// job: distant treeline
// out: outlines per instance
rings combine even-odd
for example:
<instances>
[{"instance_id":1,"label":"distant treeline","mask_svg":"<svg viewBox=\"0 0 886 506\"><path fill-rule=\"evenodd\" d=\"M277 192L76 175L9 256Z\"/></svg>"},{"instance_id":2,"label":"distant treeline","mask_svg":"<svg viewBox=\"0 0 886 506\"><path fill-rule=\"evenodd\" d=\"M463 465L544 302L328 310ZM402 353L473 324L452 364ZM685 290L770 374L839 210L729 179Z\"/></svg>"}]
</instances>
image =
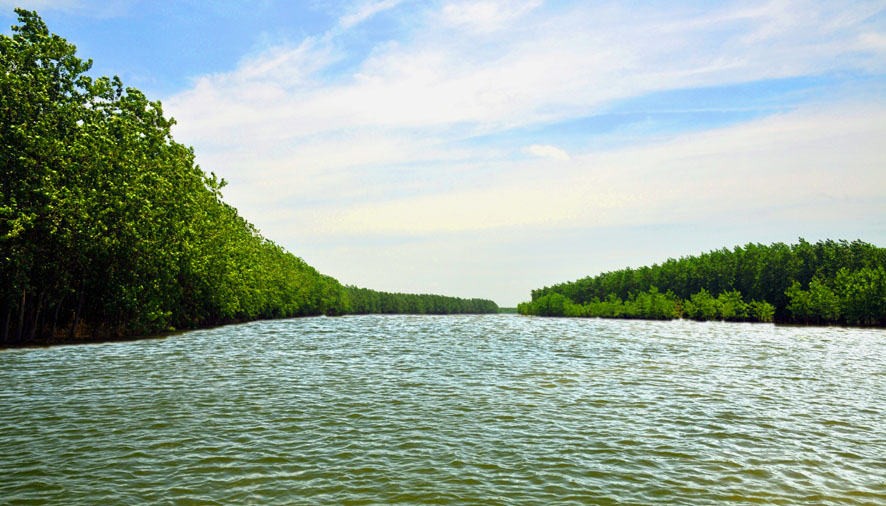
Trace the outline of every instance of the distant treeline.
<instances>
[{"instance_id":1,"label":"distant treeline","mask_svg":"<svg viewBox=\"0 0 886 506\"><path fill-rule=\"evenodd\" d=\"M346 292L349 304L348 312L354 314L381 313L434 314L462 314L473 313L477 314L498 313L499 309L495 303L489 300L479 299L466 299L439 295L419 294L389 293L351 286L346 286Z\"/></svg>"},{"instance_id":2,"label":"distant treeline","mask_svg":"<svg viewBox=\"0 0 886 506\"><path fill-rule=\"evenodd\" d=\"M861 241L820 241L814 244L801 239L798 244L750 244L730 250L725 248L700 255L668 260L664 263L635 269L628 268L532 291L532 300L518 305L520 314L551 316L591 316L625 318L667 319L685 317L699 320L766 321L814 324L886 325L886 250Z\"/></svg>"},{"instance_id":3,"label":"distant treeline","mask_svg":"<svg viewBox=\"0 0 886 506\"><path fill-rule=\"evenodd\" d=\"M325 314L332 315L367 311L360 298L351 305L347 288L265 238L221 198L224 181L203 172L194 162L194 150L173 141L169 130L175 121L164 118L160 102L149 102L138 89L124 88L119 78L92 78L86 75L92 63L75 57L76 48L50 31L36 13L17 9L20 25L13 27L13 36L0 35L0 317L0 345L43 339L144 335L175 328L189 328L256 319ZM383 307L405 312L438 307L424 296L393 296L393 303L382 293ZM484 300L469 307L490 309L495 304ZM442 303L443 307L464 309L465 305Z\"/></svg>"}]
</instances>

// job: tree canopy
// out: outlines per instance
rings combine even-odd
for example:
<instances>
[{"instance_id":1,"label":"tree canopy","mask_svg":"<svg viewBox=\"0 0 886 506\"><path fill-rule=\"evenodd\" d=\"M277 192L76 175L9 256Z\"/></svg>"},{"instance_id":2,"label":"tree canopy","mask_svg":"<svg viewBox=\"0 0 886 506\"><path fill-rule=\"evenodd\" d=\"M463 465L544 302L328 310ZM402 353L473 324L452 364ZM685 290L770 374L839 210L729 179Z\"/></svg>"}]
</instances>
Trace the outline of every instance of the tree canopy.
<instances>
[{"instance_id":1,"label":"tree canopy","mask_svg":"<svg viewBox=\"0 0 886 506\"><path fill-rule=\"evenodd\" d=\"M661 264L613 271L532 291L532 300L521 305L522 314L656 318L686 317L702 320L718 319L746 321L773 321L789 323L872 325L886 325L886 250L861 241L825 240L812 244L801 238L797 244L776 243L771 245L751 244L716 250L700 255L668 260Z\"/></svg>"},{"instance_id":2,"label":"tree canopy","mask_svg":"<svg viewBox=\"0 0 886 506\"><path fill-rule=\"evenodd\" d=\"M375 308L360 302L370 296L387 299L391 295L346 287L264 237L221 198L224 180L200 170L192 149L174 141L170 130L175 120L164 117L161 102L148 100L139 90L124 86L118 77L89 77L91 61L78 58L75 47L49 30L37 13L17 8L19 19L10 36L0 35L0 297L0 345L46 338L103 337L149 334L173 328L187 328L263 318L349 313L352 299L357 313ZM459 299L396 295L398 312L429 308L434 312L490 311L494 302L466 303Z\"/></svg>"}]
</instances>

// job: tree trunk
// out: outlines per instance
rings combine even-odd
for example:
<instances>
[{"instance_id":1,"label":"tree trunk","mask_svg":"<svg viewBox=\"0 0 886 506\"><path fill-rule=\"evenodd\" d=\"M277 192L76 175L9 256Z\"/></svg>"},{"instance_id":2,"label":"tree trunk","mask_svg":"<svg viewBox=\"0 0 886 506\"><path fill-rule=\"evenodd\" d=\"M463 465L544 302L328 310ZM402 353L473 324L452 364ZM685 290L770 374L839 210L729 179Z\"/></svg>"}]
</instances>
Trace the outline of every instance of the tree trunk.
<instances>
[{"instance_id":1,"label":"tree trunk","mask_svg":"<svg viewBox=\"0 0 886 506\"><path fill-rule=\"evenodd\" d=\"M22 297L21 301L18 321L16 342L20 344L21 340L23 331L25 308L26 300L26 288L24 288L22 293Z\"/></svg>"},{"instance_id":2,"label":"tree trunk","mask_svg":"<svg viewBox=\"0 0 886 506\"><path fill-rule=\"evenodd\" d=\"M47 291L43 291L38 298L38 302L32 324L29 339L32 342L35 338L40 326L40 317L43 304L45 300L46 292Z\"/></svg>"},{"instance_id":3,"label":"tree trunk","mask_svg":"<svg viewBox=\"0 0 886 506\"><path fill-rule=\"evenodd\" d=\"M8 341L9 325L11 317L12 307L8 305L5 318L4 327L2 335L2 344L6 344Z\"/></svg>"},{"instance_id":4,"label":"tree trunk","mask_svg":"<svg viewBox=\"0 0 886 506\"><path fill-rule=\"evenodd\" d=\"M81 291L79 295L77 307L75 313L74 320L71 327L68 338L72 339L74 338L75 330L79 321L80 314L82 306L84 295L81 287Z\"/></svg>"},{"instance_id":5,"label":"tree trunk","mask_svg":"<svg viewBox=\"0 0 886 506\"><path fill-rule=\"evenodd\" d=\"M59 302L54 313L52 328L52 332L51 337L54 338L56 333L59 312L63 304L65 297L66 299L67 292L65 292Z\"/></svg>"}]
</instances>

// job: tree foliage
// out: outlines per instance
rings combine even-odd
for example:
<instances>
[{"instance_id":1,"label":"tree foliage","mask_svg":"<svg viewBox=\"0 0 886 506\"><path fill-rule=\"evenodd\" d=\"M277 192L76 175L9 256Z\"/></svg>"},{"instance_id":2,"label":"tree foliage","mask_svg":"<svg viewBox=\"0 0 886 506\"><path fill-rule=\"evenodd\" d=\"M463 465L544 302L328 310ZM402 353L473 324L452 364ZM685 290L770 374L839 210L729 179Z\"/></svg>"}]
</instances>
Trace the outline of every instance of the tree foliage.
<instances>
[{"instance_id":1,"label":"tree foliage","mask_svg":"<svg viewBox=\"0 0 886 506\"><path fill-rule=\"evenodd\" d=\"M499 313L499 308L495 303L489 300L474 298L470 299L428 294L412 294L383 292L350 286L346 286L346 292L348 299L348 312L354 314L380 313L385 314L466 314L470 313L478 314Z\"/></svg>"},{"instance_id":2,"label":"tree foliage","mask_svg":"<svg viewBox=\"0 0 886 506\"><path fill-rule=\"evenodd\" d=\"M264 237L221 198L225 181L203 172L194 162L194 150L173 141L170 130L175 120L165 118L160 102L149 101L138 89L124 87L119 78L91 78L87 74L92 62L78 59L75 47L50 31L35 12L18 9L19 25L12 27L12 36L0 35L0 297L0 345L46 338L103 337L147 334L174 328L187 328L264 318L343 313L368 311L362 300L367 292L395 302L381 305L385 312L438 311L455 312L492 308L492 302L358 291L324 275Z\"/></svg>"},{"instance_id":3,"label":"tree foliage","mask_svg":"<svg viewBox=\"0 0 886 506\"><path fill-rule=\"evenodd\" d=\"M554 294L563 297L566 316L589 316L659 318L685 317L699 320L764 321L817 324L886 325L886 250L860 241L820 241L814 244L801 239L794 245L779 243L768 246L757 244L713 251L636 269L628 268L532 291L532 301L520 305L522 314L550 315L547 307ZM662 298L659 288L672 298L675 311L669 316L648 302Z\"/></svg>"}]
</instances>

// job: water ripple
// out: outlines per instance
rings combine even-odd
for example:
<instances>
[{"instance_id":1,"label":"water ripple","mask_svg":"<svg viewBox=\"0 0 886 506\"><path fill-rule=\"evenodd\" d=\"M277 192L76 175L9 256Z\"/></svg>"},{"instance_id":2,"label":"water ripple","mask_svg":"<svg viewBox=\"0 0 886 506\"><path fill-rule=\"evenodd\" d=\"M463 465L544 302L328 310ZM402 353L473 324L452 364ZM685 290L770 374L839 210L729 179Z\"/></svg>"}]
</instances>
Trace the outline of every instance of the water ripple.
<instances>
[{"instance_id":1,"label":"water ripple","mask_svg":"<svg viewBox=\"0 0 886 506\"><path fill-rule=\"evenodd\" d=\"M267 321L188 333L163 339L0 352L0 503L17 504L589 504L886 504L886 332L879 330L785 327L742 324L521 318L503 316L364 316Z\"/></svg>"}]
</instances>

